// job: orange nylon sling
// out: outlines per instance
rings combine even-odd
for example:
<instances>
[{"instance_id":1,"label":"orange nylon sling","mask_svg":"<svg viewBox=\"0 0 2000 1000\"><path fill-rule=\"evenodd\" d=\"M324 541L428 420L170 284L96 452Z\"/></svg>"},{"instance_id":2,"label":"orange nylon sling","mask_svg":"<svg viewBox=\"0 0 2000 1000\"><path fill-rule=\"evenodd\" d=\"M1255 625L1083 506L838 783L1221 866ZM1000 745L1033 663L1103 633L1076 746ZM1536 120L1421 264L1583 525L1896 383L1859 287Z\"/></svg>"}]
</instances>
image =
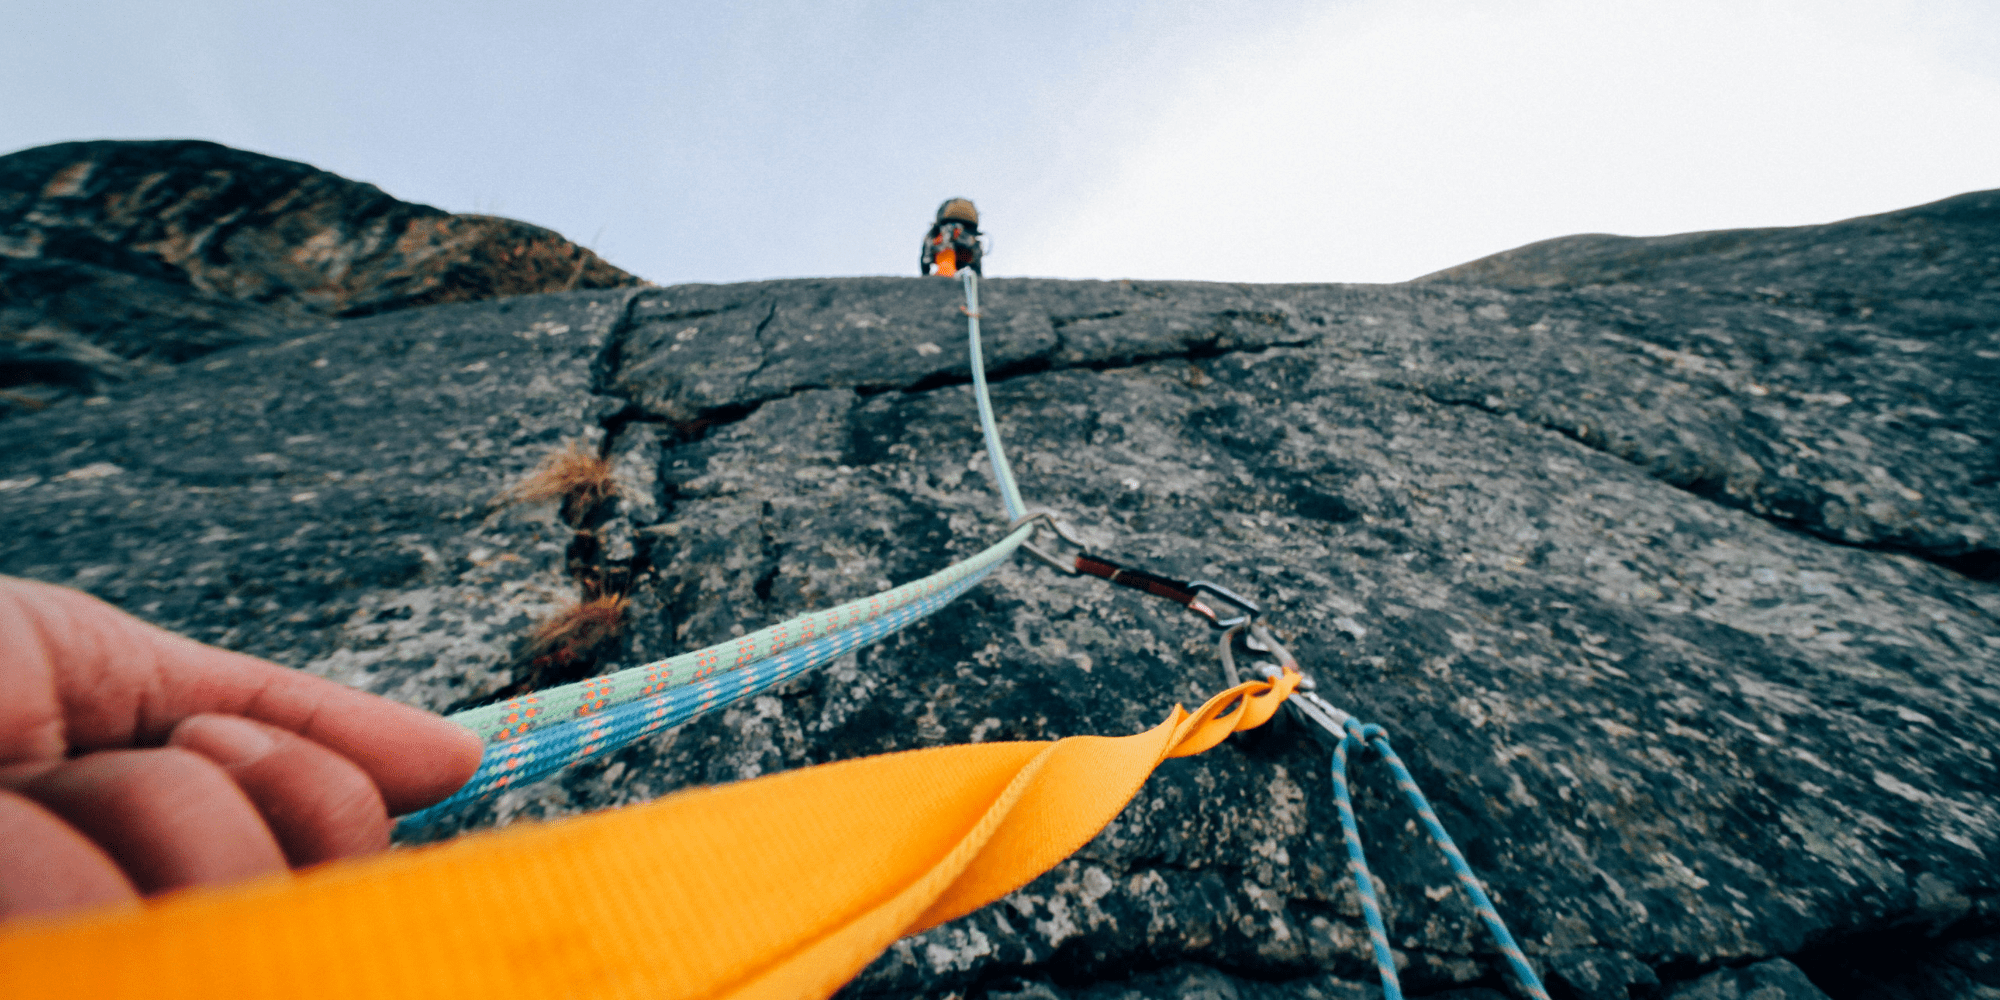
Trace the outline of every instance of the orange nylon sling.
<instances>
[{"instance_id":1,"label":"orange nylon sling","mask_svg":"<svg viewBox=\"0 0 2000 1000\"><path fill-rule=\"evenodd\" d=\"M186 891L136 906L53 922L22 921L0 929L0 996L12 998L410 998L817 998L829 996L895 940L973 911L1019 887L1084 845L1125 806L1160 760L1208 750L1232 732L1264 724L1300 679L1289 669L1275 680L1246 683L1217 695L1192 715L1177 705L1166 722L1140 735L941 747L829 764L554 822L524 825L220 889Z\"/></svg>"}]
</instances>

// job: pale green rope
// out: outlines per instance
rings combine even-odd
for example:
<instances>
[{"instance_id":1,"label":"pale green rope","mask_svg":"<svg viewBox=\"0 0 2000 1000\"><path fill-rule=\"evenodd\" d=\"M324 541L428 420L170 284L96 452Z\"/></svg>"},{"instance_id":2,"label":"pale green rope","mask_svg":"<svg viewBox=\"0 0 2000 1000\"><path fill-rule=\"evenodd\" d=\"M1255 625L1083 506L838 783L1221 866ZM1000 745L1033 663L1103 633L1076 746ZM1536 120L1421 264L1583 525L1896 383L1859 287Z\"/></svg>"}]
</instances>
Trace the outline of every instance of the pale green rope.
<instances>
[{"instance_id":1,"label":"pale green rope","mask_svg":"<svg viewBox=\"0 0 2000 1000\"><path fill-rule=\"evenodd\" d=\"M977 273L968 269L959 272L965 292L968 321L969 359L977 408L986 447L1000 493L1004 512L1010 523L1017 522L1027 514L999 437L988 393L980 337L980 315Z\"/></svg>"}]
</instances>

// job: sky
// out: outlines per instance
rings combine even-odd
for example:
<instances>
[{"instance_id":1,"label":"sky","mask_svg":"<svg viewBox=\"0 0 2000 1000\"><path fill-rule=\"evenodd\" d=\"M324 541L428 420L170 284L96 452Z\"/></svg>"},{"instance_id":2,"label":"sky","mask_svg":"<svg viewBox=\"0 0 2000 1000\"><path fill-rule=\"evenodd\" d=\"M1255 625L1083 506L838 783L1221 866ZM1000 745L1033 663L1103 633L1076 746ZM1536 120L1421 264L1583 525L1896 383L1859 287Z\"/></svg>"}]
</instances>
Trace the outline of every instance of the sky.
<instances>
[{"instance_id":1,"label":"sky","mask_svg":"<svg viewBox=\"0 0 2000 1000\"><path fill-rule=\"evenodd\" d=\"M918 242L941 199L975 198L992 244L987 275L1287 282L1397 282L1525 243L1585 231L1633 235L1830 222L2000 186L2000 5L1987 0L1403 0L946 4L933 2L601 3L237 0L23 2L0 35L0 152L73 139L195 137L302 161L450 211L500 214L552 228L659 284L915 272Z\"/></svg>"}]
</instances>

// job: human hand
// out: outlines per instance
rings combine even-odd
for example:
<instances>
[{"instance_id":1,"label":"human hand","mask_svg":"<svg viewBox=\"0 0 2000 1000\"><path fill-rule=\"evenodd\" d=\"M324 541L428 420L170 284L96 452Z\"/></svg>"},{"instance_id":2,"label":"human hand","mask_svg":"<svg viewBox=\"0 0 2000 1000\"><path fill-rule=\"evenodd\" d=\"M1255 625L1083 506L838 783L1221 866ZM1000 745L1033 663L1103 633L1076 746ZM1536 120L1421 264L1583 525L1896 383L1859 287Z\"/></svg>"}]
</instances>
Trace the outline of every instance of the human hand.
<instances>
[{"instance_id":1,"label":"human hand","mask_svg":"<svg viewBox=\"0 0 2000 1000\"><path fill-rule=\"evenodd\" d=\"M388 844L390 815L421 808L455 791L477 768L482 746L477 736L437 716L254 658L204 645L149 625L80 591L0 576L0 919L121 902L189 886L218 884L382 849Z\"/></svg>"}]
</instances>

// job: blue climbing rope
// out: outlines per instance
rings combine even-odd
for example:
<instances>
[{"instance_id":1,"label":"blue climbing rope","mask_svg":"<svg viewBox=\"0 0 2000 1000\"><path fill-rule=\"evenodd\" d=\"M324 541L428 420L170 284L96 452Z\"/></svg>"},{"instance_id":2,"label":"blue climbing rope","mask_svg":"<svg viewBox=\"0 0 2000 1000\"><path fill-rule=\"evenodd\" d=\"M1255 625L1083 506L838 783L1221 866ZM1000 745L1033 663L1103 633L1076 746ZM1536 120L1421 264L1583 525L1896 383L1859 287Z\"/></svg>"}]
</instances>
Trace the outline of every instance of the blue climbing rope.
<instances>
[{"instance_id":1,"label":"blue climbing rope","mask_svg":"<svg viewBox=\"0 0 2000 1000\"><path fill-rule=\"evenodd\" d=\"M1386 1000L1402 1000L1398 978L1353 811L1347 775L1348 753L1373 748L1393 772L1397 786L1411 803L1433 841L1444 854L1459 883L1506 958L1521 987L1535 1000L1551 1000L1483 888L1398 755L1392 750L1384 728L1346 717L1341 720L1343 731L1333 753L1332 769L1338 808L1349 857L1349 867L1361 899Z\"/></svg>"},{"instance_id":2,"label":"blue climbing rope","mask_svg":"<svg viewBox=\"0 0 2000 1000\"><path fill-rule=\"evenodd\" d=\"M1337 809L1348 856L1348 867L1360 898L1386 1000L1401 1000L1402 995L1385 924L1360 837L1349 786L1348 765L1350 753L1373 749L1392 768L1397 784L1421 818L1429 835L1446 857L1460 885L1505 956L1521 987L1534 1000L1551 1000L1493 904L1399 756L1390 745L1384 727L1363 723L1317 694L1314 679L1300 671L1296 658L1261 621L1227 630L1221 637L1219 650L1225 673L1233 684L1237 679L1231 644L1239 634L1248 632L1251 648L1269 653L1298 678L1296 689L1287 703L1307 720L1318 725L1334 743L1332 765ZM1267 664L1257 668L1268 678L1278 676L1280 669Z\"/></svg>"},{"instance_id":3,"label":"blue climbing rope","mask_svg":"<svg viewBox=\"0 0 2000 1000\"><path fill-rule=\"evenodd\" d=\"M1373 886L1349 793L1346 772L1349 738L1342 738L1334 749L1333 764L1337 808L1348 856L1348 870L1358 890L1386 1000L1403 1000L1385 925Z\"/></svg>"},{"instance_id":4,"label":"blue climbing rope","mask_svg":"<svg viewBox=\"0 0 2000 1000\"><path fill-rule=\"evenodd\" d=\"M938 592L876 619L767 658L740 669L718 672L701 681L615 706L599 714L488 743L477 773L453 795L426 809L403 817L398 826L399 837L418 837L445 815L573 764L612 751L717 708L724 707L895 632L937 610L984 579L998 566L994 563Z\"/></svg>"}]
</instances>

